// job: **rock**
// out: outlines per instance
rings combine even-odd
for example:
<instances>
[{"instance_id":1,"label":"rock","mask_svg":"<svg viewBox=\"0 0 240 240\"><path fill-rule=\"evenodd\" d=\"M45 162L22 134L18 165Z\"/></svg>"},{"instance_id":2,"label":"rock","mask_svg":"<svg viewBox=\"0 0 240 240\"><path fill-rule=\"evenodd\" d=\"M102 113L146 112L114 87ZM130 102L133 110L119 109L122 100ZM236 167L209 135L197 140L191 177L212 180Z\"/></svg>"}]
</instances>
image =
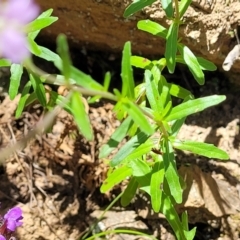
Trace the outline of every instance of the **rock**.
<instances>
[{"instance_id":1,"label":"rock","mask_svg":"<svg viewBox=\"0 0 240 240\"><path fill-rule=\"evenodd\" d=\"M155 55L163 55L165 45L165 41L137 29L137 21L141 19L151 19L160 23L165 27L170 23L168 22L158 0L150 7L145 8L143 11L134 15L128 19L123 18L124 9L133 1L129 0L85 0L77 1L71 0L67 1L61 0L37 0L43 10L50 8L54 8L54 15L59 17L59 20L50 27L43 31L42 35L46 39L54 40L59 33L65 33L72 44L79 48L83 48L113 52L120 52L125 42L129 40L132 42L132 51L136 54L143 54L144 56ZM239 25L240 19L240 2L236 0L226 1L221 0L211 1L207 1L193 0L183 19L183 24L181 25L179 35L183 38L183 42L188 45L193 52L198 56L202 56L212 61L220 67L227 55L236 44L236 40L233 40L234 36L233 31ZM235 71L240 71L240 65L235 63L231 70Z\"/></svg>"},{"instance_id":2,"label":"rock","mask_svg":"<svg viewBox=\"0 0 240 240\"><path fill-rule=\"evenodd\" d=\"M97 228L102 232L111 230L116 229L124 229L140 231L140 232L144 233L148 232L148 228L146 224L140 220L136 220L137 216L137 214L133 211L115 211L109 210L104 214L104 218L100 221L98 223ZM139 236L135 235L125 234L121 233L119 234L110 234L108 235L109 239L116 240L127 239L132 240L139 239ZM91 217L95 219L101 217L104 211L100 210L95 210L92 214L91 212ZM142 235L140 239L145 240L149 239L149 237L144 237Z\"/></svg>"},{"instance_id":3,"label":"rock","mask_svg":"<svg viewBox=\"0 0 240 240\"><path fill-rule=\"evenodd\" d=\"M179 173L182 177L186 184L186 188L183 193L183 203L177 207L179 212L187 210L189 217L189 221L194 223L197 222L203 222L212 219L232 214L237 214L240 209L240 205L239 196L237 190L233 187L226 181L222 179L214 179L210 173L203 172L197 165L192 165L189 167L182 166L179 170Z\"/></svg>"}]
</instances>

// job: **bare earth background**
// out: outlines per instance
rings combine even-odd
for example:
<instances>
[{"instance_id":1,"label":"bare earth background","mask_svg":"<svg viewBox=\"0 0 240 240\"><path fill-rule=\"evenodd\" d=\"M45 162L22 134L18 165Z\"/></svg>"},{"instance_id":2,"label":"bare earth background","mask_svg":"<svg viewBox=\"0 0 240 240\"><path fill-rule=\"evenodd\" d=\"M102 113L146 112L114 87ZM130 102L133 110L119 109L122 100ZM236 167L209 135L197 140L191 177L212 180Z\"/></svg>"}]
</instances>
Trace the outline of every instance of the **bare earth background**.
<instances>
[{"instance_id":1,"label":"bare earth background","mask_svg":"<svg viewBox=\"0 0 240 240\"><path fill-rule=\"evenodd\" d=\"M98 158L99 149L101 145L107 141L119 123L112 112L112 104L107 102L101 102L90 107L89 114L92 121L95 138L93 142L87 142L79 135L71 116L62 111L58 116L54 124L52 133L45 134L30 141L27 147L23 150L10 157L0 169L0 177L1 187L0 192L1 212L15 205L22 206L24 213L24 225L18 231L18 238L26 240L35 239L49 240L60 239L77 239L82 236L101 214L105 208L120 192L127 183L117 187L111 192L107 194L101 194L99 188L107 173L107 164ZM219 161L191 155L178 151L177 160L179 172L187 182L187 187L184 193L184 203L177 208L180 214L183 210L188 210L191 227L198 226L196 239L236 240L240 239L240 157L240 137L239 126L240 108L238 103L239 87L231 84L218 73L206 74L206 85L199 87L185 69L177 68L176 76L166 75L169 79L187 88L190 87L196 97L214 94L226 94L227 100L220 105L191 117L187 121L179 135L180 139L188 139L202 141L215 144L229 153L230 161ZM139 193L129 207L124 209L117 203L105 216L99 225L102 229L121 228L133 229L154 235L159 239L175 239L169 226L161 214L153 214L150 208L149 200L146 196ZM10 101L4 90L7 86L6 71L2 71L2 78L5 83L1 96L0 119L1 148L18 141L42 119L42 108L37 104L28 107L20 119L14 119L14 113L19 100ZM80 59L88 64L88 70L93 72L101 78L103 72L98 69L99 65L104 66L104 71L110 66L115 75L113 84L118 87L119 77L119 57L115 56L116 61L108 61L109 57L104 58L102 53L90 52L84 58L74 50L73 59ZM109 239L146 239L127 235L109 236ZM137 73L136 78L142 80L142 73Z\"/></svg>"},{"instance_id":2,"label":"bare earth background","mask_svg":"<svg viewBox=\"0 0 240 240\"><path fill-rule=\"evenodd\" d=\"M24 226L18 230L18 239L30 240L35 239L45 240L66 239L72 240L82 236L101 214L104 209L125 187L126 182L107 194L101 194L99 188L107 173L107 164L98 158L99 147L106 142L119 124L112 112L112 104L104 101L90 107L89 114L93 125L95 140L87 143L78 132L71 116L61 111L54 124L52 133L48 133L31 140L26 148L10 157L0 169L0 199L2 212L15 205L22 206L24 213ZM240 240L240 135L239 124L240 110L239 99L240 87L229 83L233 77L236 84L239 80L234 73L240 72L240 65L237 61L227 79L221 72L206 75L206 86L199 87L192 79L191 75L184 68L179 67L175 75L166 75L167 79L191 90L196 97L214 94L226 94L227 100L218 106L193 116L188 119L179 136L181 138L208 142L216 145L230 154L230 160L226 162L191 155L178 151L177 160L179 172L188 183L184 195L185 202L178 208L179 213L188 210L191 227L198 226L196 239L233 240ZM73 64L102 82L104 72L110 70L114 76L113 88L119 86L120 53L125 41L131 40L134 53L150 56L163 54L165 42L135 29L137 20L150 18L160 22L165 26L169 25L159 7L159 2L127 20L122 17L123 10L131 0L104 0L100 1L90 0L73 1L53 0L39 1L43 8L54 8L54 14L61 19L44 33L41 40L53 42L58 33L63 32L67 34L73 47ZM236 1L193 1L184 19L185 23L182 27L180 33L186 43L195 53L213 61L220 67L227 54L236 43L231 31L239 25L240 15L240 3ZM169 226L161 214L152 214L147 196L139 193L129 207L124 209L118 204L107 213L99 226L105 229L120 227L138 230L155 236L159 239L175 239ZM10 144L20 140L43 118L42 108L36 103L28 107L20 119L15 119L14 115L18 100L10 101L6 91L8 81L7 70L3 70L0 77L3 88L0 98L0 147L3 148ZM144 239L127 235L123 236L109 236L109 239ZM55 71L51 65L39 63L40 67L46 68L50 73ZM137 72L135 81L142 81L142 73Z\"/></svg>"},{"instance_id":3,"label":"bare earth background","mask_svg":"<svg viewBox=\"0 0 240 240\"><path fill-rule=\"evenodd\" d=\"M147 7L142 11L127 19L122 16L125 9L133 0L47 0L36 0L41 5L43 10L53 8L54 10L53 14L59 17L59 21L55 23L50 27L43 31L43 37L55 42L56 36L60 33L65 33L73 44L79 48L96 49L109 52L117 52L121 51L125 42L130 40L132 43L132 49L135 54L142 54L145 56L163 54L165 49L165 41L137 29L137 20L150 19L156 21L167 27L170 23L162 10L159 0L154 3L151 7ZM232 31L240 25L240 2L237 0L193 0L184 17L179 33L182 38L184 43L196 54L212 61L220 67L228 53L237 42ZM240 65L236 63L233 68L233 72L240 72Z\"/></svg>"}]
</instances>

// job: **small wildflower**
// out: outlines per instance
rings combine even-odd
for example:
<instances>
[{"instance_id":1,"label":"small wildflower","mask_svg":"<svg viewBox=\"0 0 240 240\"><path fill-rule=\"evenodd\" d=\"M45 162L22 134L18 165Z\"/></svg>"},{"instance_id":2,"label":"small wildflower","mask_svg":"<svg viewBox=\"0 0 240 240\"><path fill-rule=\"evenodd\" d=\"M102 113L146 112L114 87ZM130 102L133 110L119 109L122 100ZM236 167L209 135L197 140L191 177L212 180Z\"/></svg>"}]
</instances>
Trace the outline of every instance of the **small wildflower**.
<instances>
[{"instance_id":1,"label":"small wildflower","mask_svg":"<svg viewBox=\"0 0 240 240\"><path fill-rule=\"evenodd\" d=\"M22 224L21 220L23 219L22 215L22 211L21 208L17 207L15 207L11 209L3 216L5 217L0 216L0 240L16 240L16 239L13 235L16 228L22 225Z\"/></svg>"},{"instance_id":2,"label":"small wildflower","mask_svg":"<svg viewBox=\"0 0 240 240\"><path fill-rule=\"evenodd\" d=\"M14 63L19 63L26 58L30 56L30 53L27 47L28 45L26 35L24 32L24 26L35 18L36 18L39 12L38 6L34 4L33 0L0 0L0 56L5 57L9 59Z\"/></svg>"},{"instance_id":3,"label":"small wildflower","mask_svg":"<svg viewBox=\"0 0 240 240\"><path fill-rule=\"evenodd\" d=\"M17 207L15 207L11 209L4 215L4 218L7 222L7 229L13 232L14 232L16 228L22 225L22 222L19 221L23 219L22 215L22 211L21 208Z\"/></svg>"}]
</instances>

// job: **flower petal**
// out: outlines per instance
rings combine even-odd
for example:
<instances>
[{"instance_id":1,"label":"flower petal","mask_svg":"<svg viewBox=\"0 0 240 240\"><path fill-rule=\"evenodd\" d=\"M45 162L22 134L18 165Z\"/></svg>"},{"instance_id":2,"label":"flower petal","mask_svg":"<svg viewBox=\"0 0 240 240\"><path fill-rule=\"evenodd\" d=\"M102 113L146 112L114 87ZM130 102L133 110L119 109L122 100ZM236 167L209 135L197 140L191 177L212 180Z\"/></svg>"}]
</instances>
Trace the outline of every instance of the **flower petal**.
<instances>
[{"instance_id":1,"label":"flower petal","mask_svg":"<svg viewBox=\"0 0 240 240\"><path fill-rule=\"evenodd\" d=\"M23 225L21 224L23 223L19 221L24 218L22 216L22 212L21 208L17 207L15 207L11 209L4 215L4 219L7 220L7 229L9 229L11 231L15 231L16 227Z\"/></svg>"},{"instance_id":2,"label":"flower petal","mask_svg":"<svg viewBox=\"0 0 240 240\"><path fill-rule=\"evenodd\" d=\"M19 63L29 56L30 56L29 50L27 48L27 41L24 34L20 32L15 31L14 29L8 28L3 31L0 35L0 54L4 57L8 58L9 59L14 63Z\"/></svg>"},{"instance_id":3,"label":"flower petal","mask_svg":"<svg viewBox=\"0 0 240 240\"><path fill-rule=\"evenodd\" d=\"M10 20L14 20L19 23L24 24L26 24L33 20L35 18L36 18L39 12L39 7L31 0L8 0L5 6L6 7L2 9L2 13L5 18Z\"/></svg>"}]
</instances>

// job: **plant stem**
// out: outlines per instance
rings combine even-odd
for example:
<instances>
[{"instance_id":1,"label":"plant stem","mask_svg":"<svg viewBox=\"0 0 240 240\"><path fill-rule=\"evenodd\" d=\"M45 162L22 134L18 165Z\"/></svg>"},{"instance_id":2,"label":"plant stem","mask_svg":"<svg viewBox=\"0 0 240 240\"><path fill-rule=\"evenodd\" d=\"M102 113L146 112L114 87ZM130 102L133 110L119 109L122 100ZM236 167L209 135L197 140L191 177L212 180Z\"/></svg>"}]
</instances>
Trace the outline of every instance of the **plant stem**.
<instances>
[{"instance_id":1,"label":"plant stem","mask_svg":"<svg viewBox=\"0 0 240 240\"><path fill-rule=\"evenodd\" d=\"M100 96L106 99L114 101L117 101L117 97L114 95L108 92L104 91L102 91L86 89L77 85L73 84L67 84L67 80L66 83L66 87L70 90L72 89L78 91L84 95L89 96ZM31 72L41 77L41 76L44 77L46 83L53 84L57 85L56 84L57 80L55 76L47 73L37 67L37 66L30 62L28 62L26 68ZM59 85L61 85L60 83Z\"/></svg>"},{"instance_id":2,"label":"plant stem","mask_svg":"<svg viewBox=\"0 0 240 240\"><path fill-rule=\"evenodd\" d=\"M175 10L176 14L175 18L178 22L180 19L179 8L178 4L178 0L174 0L175 6Z\"/></svg>"}]
</instances>

